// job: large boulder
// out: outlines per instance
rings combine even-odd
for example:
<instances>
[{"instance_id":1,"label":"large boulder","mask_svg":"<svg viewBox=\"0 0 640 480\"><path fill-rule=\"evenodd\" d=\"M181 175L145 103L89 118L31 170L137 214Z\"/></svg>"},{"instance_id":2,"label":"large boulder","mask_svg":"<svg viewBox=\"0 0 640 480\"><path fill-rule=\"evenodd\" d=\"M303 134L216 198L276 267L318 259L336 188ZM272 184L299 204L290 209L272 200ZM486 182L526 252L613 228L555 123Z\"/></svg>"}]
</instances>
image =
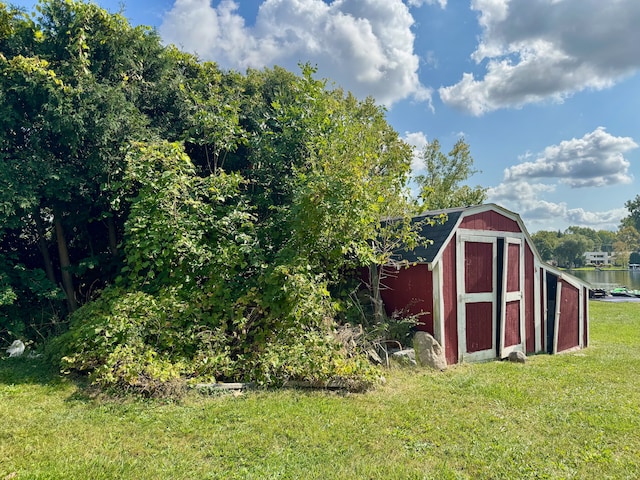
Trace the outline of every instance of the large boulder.
<instances>
[{"instance_id":1,"label":"large boulder","mask_svg":"<svg viewBox=\"0 0 640 480\"><path fill-rule=\"evenodd\" d=\"M422 366L426 366L441 371L446 369L447 365L444 351L442 347L433 336L426 332L418 331L414 337L414 349L417 363Z\"/></svg>"}]
</instances>

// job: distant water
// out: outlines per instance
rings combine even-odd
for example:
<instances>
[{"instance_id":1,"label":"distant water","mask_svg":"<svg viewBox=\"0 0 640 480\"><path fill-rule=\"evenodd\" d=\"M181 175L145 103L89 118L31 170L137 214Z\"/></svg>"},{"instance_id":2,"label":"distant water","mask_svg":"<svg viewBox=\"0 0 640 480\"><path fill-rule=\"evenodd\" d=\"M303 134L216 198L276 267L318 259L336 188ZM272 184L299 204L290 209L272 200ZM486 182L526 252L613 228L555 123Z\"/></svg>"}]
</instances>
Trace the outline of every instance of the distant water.
<instances>
[{"instance_id":1,"label":"distant water","mask_svg":"<svg viewBox=\"0 0 640 480\"><path fill-rule=\"evenodd\" d=\"M594 270L578 270L569 272L573 275L590 283L596 288L603 288L607 290L621 286L625 286L630 289L640 289L640 271L630 271L626 270L622 271L612 271L604 270L600 271Z\"/></svg>"}]
</instances>

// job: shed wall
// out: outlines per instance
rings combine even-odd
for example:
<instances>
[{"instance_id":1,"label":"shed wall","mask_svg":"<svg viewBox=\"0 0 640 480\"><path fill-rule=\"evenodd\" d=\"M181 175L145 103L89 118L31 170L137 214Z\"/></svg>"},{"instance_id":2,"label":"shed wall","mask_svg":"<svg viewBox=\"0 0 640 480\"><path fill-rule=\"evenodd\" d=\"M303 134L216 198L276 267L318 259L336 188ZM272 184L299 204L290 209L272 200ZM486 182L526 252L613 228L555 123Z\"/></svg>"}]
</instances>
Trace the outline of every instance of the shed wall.
<instances>
[{"instance_id":1,"label":"shed wall","mask_svg":"<svg viewBox=\"0 0 640 480\"><path fill-rule=\"evenodd\" d=\"M522 232L517 222L494 211L487 211L465 217L460 224L460 228L478 230L502 231L507 232Z\"/></svg>"},{"instance_id":2,"label":"shed wall","mask_svg":"<svg viewBox=\"0 0 640 480\"><path fill-rule=\"evenodd\" d=\"M579 290L564 280L558 280L562 283L560 313L558 325L558 329L557 352L559 352L579 346L580 342L579 333L579 312L580 308L579 295Z\"/></svg>"},{"instance_id":3,"label":"shed wall","mask_svg":"<svg viewBox=\"0 0 640 480\"><path fill-rule=\"evenodd\" d=\"M537 279L535 272L534 254L529 245L525 241L525 256L524 261L525 265L524 292L525 324L526 353L534 353L536 349L535 346L536 333L535 304L535 283Z\"/></svg>"},{"instance_id":4,"label":"shed wall","mask_svg":"<svg viewBox=\"0 0 640 480\"><path fill-rule=\"evenodd\" d=\"M408 268L402 268L384 280L385 289L381 291L387 315L391 316L396 311L401 312L405 315L420 315L418 329L434 335L433 304L433 282L432 273L425 264L419 264Z\"/></svg>"}]
</instances>

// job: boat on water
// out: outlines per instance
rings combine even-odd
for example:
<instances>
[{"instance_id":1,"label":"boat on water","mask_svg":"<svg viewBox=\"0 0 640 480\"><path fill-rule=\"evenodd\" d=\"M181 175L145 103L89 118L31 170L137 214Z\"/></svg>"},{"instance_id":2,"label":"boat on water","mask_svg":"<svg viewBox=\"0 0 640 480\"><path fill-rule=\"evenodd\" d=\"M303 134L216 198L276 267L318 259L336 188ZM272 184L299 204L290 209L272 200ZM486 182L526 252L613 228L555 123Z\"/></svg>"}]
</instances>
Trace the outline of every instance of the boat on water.
<instances>
[{"instance_id":1,"label":"boat on water","mask_svg":"<svg viewBox=\"0 0 640 480\"><path fill-rule=\"evenodd\" d=\"M610 293L612 296L623 297L635 297L640 298L640 290L635 290L627 289L629 288L622 286L624 287L617 287L611 290Z\"/></svg>"}]
</instances>

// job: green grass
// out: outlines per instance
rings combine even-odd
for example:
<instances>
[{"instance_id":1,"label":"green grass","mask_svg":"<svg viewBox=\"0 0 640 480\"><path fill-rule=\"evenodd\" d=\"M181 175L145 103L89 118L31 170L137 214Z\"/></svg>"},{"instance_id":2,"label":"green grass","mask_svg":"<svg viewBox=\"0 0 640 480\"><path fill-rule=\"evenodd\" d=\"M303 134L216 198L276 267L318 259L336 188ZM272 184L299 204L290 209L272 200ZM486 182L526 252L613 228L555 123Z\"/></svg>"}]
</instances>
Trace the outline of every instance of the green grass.
<instances>
[{"instance_id":1,"label":"green grass","mask_svg":"<svg viewBox=\"0 0 640 480\"><path fill-rule=\"evenodd\" d=\"M582 351L557 356L535 355L525 365L501 362L457 366L442 374L423 370L389 370L386 384L370 393L346 395L322 391L281 390L209 397L193 395L178 403L143 400L112 400L90 397L83 387L45 368L38 359L4 359L0 361L0 479L109 479L116 478L161 479L240 478L323 479L534 479L627 479L640 478L640 304L591 302L591 347Z\"/></svg>"}]
</instances>

